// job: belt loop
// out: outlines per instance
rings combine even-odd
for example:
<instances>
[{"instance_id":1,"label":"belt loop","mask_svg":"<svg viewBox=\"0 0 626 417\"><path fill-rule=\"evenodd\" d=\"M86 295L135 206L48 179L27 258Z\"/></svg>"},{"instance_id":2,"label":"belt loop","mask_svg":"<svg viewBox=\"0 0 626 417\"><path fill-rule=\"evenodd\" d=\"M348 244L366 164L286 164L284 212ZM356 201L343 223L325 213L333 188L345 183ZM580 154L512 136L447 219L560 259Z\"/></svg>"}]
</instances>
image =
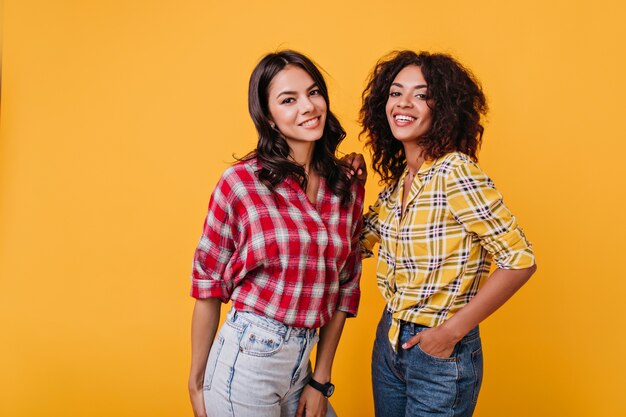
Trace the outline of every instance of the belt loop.
<instances>
[{"instance_id":1,"label":"belt loop","mask_svg":"<svg viewBox=\"0 0 626 417\"><path fill-rule=\"evenodd\" d=\"M285 326L287 329L285 335L285 342L288 341L291 333L292 327L290 326Z\"/></svg>"}]
</instances>

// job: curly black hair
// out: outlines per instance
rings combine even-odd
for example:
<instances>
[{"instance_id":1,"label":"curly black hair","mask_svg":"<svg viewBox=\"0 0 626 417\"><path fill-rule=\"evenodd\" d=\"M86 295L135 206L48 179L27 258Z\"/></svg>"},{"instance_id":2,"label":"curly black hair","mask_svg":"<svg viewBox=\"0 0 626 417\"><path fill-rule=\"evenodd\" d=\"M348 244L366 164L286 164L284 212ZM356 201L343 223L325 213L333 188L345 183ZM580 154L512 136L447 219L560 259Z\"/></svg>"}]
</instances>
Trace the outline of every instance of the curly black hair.
<instances>
[{"instance_id":1,"label":"curly black hair","mask_svg":"<svg viewBox=\"0 0 626 417\"><path fill-rule=\"evenodd\" d=\"M403 146L392 134L386 114L386 106L392 82L400 71L407 66L414 65L419 67L427 84L428 105L432 112L432 124L428 132L418 139L418 145L422 148L424 159L433 160L451 152L458 151L469 156L472 160L477 161L477 154L481 144L484 128L481 122L481 116L487 115L488 107L480 84L473 74L455 59L447 54L422 52L417 53L407 50L393 52L379 60L370 75L362 97L363 101L359 118L362 128L360 135L368 138L366 144L372 153L373 168L380 176L383 183L390 185L399 179L406 166L406 159Z\"/></svg>"},{"instance_id":2,"label":"curly black hair","mask_svg":"<svg viewBox=\"0 0 626 417\"><path fill-rule=\"evenodd\" d=\"M336 157L337 148L347 134L336 117L330 110L330 104L327 87L323 76L318 68L307 56L292 50L283 50L265 55L256 66L250 77L248 96L248 108L258 134L257 148L242 159L257 158L261 169L257 174L260 180L273 191L277 185L290 176L296 179L303 190L307 189L307 178L304 168L289 158L290 149L282 134L271 126L268 102L268 91L273 78L288 65L300 67L310 75L319 89L328 106L325 125L322 137L316 142L313 152L312 167L324 178L334 194L339 197L343 206L351 201L351 187L352 181L348 174L350 166Z\"/></svg>"}]
</instances>

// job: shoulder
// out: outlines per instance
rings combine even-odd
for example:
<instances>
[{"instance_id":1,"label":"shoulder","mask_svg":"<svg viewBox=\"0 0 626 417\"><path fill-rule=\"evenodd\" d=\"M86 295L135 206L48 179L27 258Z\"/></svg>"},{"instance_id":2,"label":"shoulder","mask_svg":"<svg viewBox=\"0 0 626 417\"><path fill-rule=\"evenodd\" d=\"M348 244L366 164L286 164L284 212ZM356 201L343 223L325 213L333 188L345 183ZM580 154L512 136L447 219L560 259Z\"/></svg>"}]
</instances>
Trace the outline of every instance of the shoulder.
<instances>
[{"instance_id":1,"label":"shoulder","mask_svg":"<svg viewBox=\"0 0 626 417\"><path fill-rule=\"evenodd\" d=\"M436 160L433 165L434 175L440 175L448 178L467 177L481 177L486 176L478 164L471 159L468 155L460 152L451 152Z\"/></svg>"},{"instance_id":2,"label":"shoulder","mask_svg":"<svg viewBox=\"0 0 626 417\"><path fill-rule=\"evenodd\" d=\"M216 187L216 191L219 191L229 201L239 200L245 195L249 194L251 190L255 189L258 181L256 174L257 166L255 157L247 160L238 161L226 169L221 176Z\"/></svg>"},{"instance_id":3,"label":"shoulder","mask_svg":"<svg viewBox=\"0 0 626 417\"><path fill-rule=\"evenodd\" d=\"M491 179L481 168L481 167L468 156L459 152L454 152L443 157L445 160L445 184L449 191L457 190L466 193L483 192L487 190L496 190L495 185Z\"/></svg>"},{"instance_id":4,"label":"shoulder","mask_svg":"<svg viewBox=\"0 0 626 417\"><path fill-rule=\"evenodd\" d=\"M439 158L433 162L432 170L436 173L440 175L447 175L455 171L460 167L465 166L476 166L469 156L460 152L451 152Z\"/></svg>"},{"instance_id":5,"label":"shoulder","mask_svg":"<svg viewBox=\"0 0 626 417\"><path fill-rule=\"evenodd\" d=\"M256 158L251 158L236 162L224 171L222 178L230 180L235 179L247 180L251 177L254 177L257 170L257 162Z\"/></svg>"}]
</instances>

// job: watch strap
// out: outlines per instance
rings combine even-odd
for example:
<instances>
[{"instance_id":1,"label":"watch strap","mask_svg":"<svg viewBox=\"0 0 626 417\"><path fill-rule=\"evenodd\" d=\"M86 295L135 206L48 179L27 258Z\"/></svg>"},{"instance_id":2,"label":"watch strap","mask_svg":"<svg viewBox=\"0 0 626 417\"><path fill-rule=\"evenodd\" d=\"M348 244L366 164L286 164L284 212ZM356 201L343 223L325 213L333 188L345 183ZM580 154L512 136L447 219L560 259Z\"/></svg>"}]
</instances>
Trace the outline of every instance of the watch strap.
<instances>
[{"instance_id":1,"label":"watch strap","mask_svg":"<svg viewBox=\"0 0 626 417\"><path fill-rule=\"evenodd\" d=\"M309 385L320 392L327 398L328 398L333 394L334 390L334 385L330 382L328 382L324 384L320 383L312 378L310 378L308 382Z\"/></svg>"}]
</instances>

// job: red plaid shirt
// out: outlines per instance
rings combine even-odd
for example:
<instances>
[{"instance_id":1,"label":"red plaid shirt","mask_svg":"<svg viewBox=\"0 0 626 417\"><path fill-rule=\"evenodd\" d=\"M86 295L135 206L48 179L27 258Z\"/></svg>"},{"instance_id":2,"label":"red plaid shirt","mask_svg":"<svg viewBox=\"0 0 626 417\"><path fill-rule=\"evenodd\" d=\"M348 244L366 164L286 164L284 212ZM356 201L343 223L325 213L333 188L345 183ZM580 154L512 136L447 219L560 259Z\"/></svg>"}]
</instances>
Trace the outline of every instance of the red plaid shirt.
<instances>
[{"instance_id":1,"label":"red plaid shirt","mask_svg":"<svg viewBox=\"0 0 626 417\"><path fill-rule=\"evenodd\" d=\"M347 207L341 207L340 200L328 187L324 179L320 178L317 205L313 206L297 182L290 177L275 188L275 195L256 178L257 160L251 160L237 163L225 171L212 194L202 236L194 256L191 295L196 298L219 298L223 303L231 299L236 310L255 312L294 327L318 328L324 325L338 309L352 316L356 314L360 297L359 283L361 270L359 239L361 230L364 189L356 181L352 188L353 200Z\"/></svg>"}]
</instances>

